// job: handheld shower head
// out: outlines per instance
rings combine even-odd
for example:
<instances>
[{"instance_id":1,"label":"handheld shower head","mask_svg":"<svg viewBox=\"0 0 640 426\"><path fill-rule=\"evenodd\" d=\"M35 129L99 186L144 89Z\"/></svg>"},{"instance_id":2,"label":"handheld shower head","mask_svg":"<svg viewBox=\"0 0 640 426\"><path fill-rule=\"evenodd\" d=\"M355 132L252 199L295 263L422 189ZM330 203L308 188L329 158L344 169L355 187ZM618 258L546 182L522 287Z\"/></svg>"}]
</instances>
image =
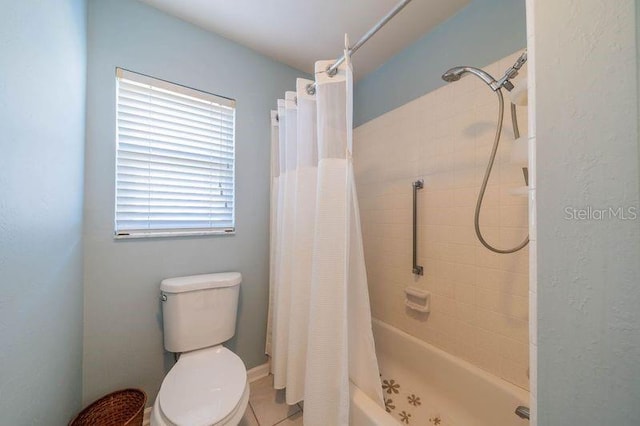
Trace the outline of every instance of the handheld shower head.
<instances>
[{"instance_id":1,"label":"handheld shower head","mask_svg":"<svg viewBox=\"0 0 640 426\"><path fill-rule=\"evenodd\" d=\"M463 67L457 67L449 70L442 75L442 79L446 82L454 82L460 80L461 77L464 72L462 68Z\"/></svg>"},{"instance_id":2,"label":"handheld shower head","mask_svg":"<svg viewBox=\"0 0 640 426\"><path fill-rule=\"evenodd\" d=\"M494 143L477 199L474 217L474 225L476 234L482 245L493 252L505 254L509 253L513 253L525 247L529 242L529 235L516 247L505 249L500 249L493 246L485 240L480 227L480 216L482 204L487 186L498 150L503 125L504 111L504 99L501 87L509 91L513 89L514 85L508 80L515 77L526 61L526 50L511 68L507 70L504 76L498 81L486 72L480 69L468 66L460 66L449 69L442 75L442 79L447 82L454 82L460 80L463 75L467 73L474 75L483 81L494 91L497 96L499 101L498 116L498 123L494 139ZM516 115L516 108L513 103L511 107L511 112L515 137L519 138Z\"/></svg>"},{"instance_id":3,"label":"handheld shower head","mask_svg":"<svg viewBox=\"0 0 640 426\"><path fill-rule=\"evenodd\" d=\"M447 82L454 82L459 80L466 73L471 73L482 80L494 91L504 88L510 92L515 86L509 81L517 76L519 71L527 61L527 51L525 50L520 56L511 68L510 68L505 72L504 76L497 81L490 75L486 72L478 68L467 66L460 66L452 68L447 71L442 75L442 79Z\"/></svg>"},{"instance_id":4,"label":"handheld shower head","mask_svg":"<svg viewBox=\"0 0 640 426\"><path fill-rule=\"evenodd\" d=\"M466 66L460 66L452 68L447 71L442 75L442 79L447 82L454 82L459 80L465 73L470 73L481 79L495 91L499 89L499 86L494 78L483 70L477 68Z\"/></svg>"}]
</instances>

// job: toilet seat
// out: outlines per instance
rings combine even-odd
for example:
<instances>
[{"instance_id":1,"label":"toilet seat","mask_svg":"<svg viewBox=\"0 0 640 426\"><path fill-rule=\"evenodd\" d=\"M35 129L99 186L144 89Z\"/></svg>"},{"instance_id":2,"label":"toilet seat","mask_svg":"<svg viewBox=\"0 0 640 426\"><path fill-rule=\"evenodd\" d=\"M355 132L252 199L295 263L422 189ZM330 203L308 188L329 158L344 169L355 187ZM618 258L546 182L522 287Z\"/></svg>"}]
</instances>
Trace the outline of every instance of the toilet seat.
<instances>
[{"instance_id":1,"label":"toilet seat","mask_svg":"<svg viewBox=\"0 0 640 426\"><path fill-rule=\"evenodd\" d=\"M245 390L240 401L232 413L231 413L221 421L211 426L237 426L244 416L248 403L250 392L249 382L247 382ZM150 426L185 426L183 425L176 425L174 424L162 414L157 398L152 410L150 420Z\"/></svg>"},{"instance_id":2,"label":"toilet seat","mask_svg":"<svg viewBox=\"0 0 640 426\"><path fill-rule=\"evenodd\" d=\"M161 424L185 426L211 426L237 423L243 415L248 401L249 391L245 366L238 356L229 350L220 345L182 354L180 358L164 379L153 409L153 424Z\"/></svg>"}]
</instances>

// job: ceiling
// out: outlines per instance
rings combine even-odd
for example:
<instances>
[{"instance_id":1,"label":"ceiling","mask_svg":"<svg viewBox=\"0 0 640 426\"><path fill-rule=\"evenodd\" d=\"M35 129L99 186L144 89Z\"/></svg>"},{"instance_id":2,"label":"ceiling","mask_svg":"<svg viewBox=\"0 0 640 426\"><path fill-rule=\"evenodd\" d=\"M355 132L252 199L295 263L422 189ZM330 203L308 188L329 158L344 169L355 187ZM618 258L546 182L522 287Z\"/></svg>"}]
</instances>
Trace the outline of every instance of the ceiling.
<instances>
[{"instance_id":1,"label":"ceiling","mask_svg":"<svg viewBox=\"0 0 640 426\"><path fill-rule=\"evenodd\" d=\"M308 73L312 73L315 61L321 59L333 59L341 55L344 44L344 34L348 33L352 45L396 5L397 0L141 0L146 3L175 16L223 36L281 62ZM354 55L353 59L355 78L360 77L376 69L391 57L469 3L471 0L414 0Z\"/></svg>"}]
</instances>

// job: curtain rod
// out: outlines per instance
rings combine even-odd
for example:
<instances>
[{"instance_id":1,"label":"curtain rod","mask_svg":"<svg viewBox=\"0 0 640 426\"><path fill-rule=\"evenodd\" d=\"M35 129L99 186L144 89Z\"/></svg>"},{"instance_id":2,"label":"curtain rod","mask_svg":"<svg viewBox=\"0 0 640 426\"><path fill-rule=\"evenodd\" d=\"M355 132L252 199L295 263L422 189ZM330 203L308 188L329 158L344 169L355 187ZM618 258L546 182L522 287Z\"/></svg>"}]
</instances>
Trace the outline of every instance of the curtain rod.
<instances>
[{"instance_id":1,"label":"curtain rod","mask_svg":"<svg viewBox=\"0 0 640 426\"><path fill-rule=\"evenodd\" d=\"M363 36L358 41L355 45L348 50L348 55L351 56L365 43L386 24L402 10L406 5L413 0L402 0L373 27ZM339 67L346 59L345 55L343 54L326 70L327 74L332 77L336 74ZM311 95L315 94L316 86L316 82L307 85L307 92Z\"/></svg>"}]
</instances>

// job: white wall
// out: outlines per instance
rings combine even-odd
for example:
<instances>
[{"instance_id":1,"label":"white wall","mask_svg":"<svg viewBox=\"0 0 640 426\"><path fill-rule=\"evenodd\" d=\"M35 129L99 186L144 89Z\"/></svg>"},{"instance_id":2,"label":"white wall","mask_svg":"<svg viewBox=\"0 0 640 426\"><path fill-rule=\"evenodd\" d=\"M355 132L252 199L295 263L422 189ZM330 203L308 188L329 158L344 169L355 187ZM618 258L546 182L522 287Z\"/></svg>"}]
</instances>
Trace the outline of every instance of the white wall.
<instances>
[{"instance_id":1,"label":"white wall","mask_svg":"<svg viewBox=\"0 0 640 426\"><path fill-rule=\"evenodd\" d=\"M636 17L633 0L562 2L551 0L535 0L528 7L534 11L535 72L537 176L538 336L538 425L545 426L602 425L638 425L640 415L640 219L569 220L565 207L602 209L638 207L639 192L637 82Z\"/></svg>"},{"instance_id":2,"label":"white wall","mask_svg":"<svg viewBox=\"0 0 640 426\"><path fill-rule=\"evenodd\" d=\"M295 80L301 73L218 36L181 21L134 0L91 0L89 4L89 33L85 226L86 248L85 265L84 398L86 402L114 389L130 386L143 387L152 402L166 371L173 365L173 357L163 352L159 284L162 278L220 271L240 271L243 275L236 337L228 344L250 368L265 362L264 349L268 296L268 262L270 120L269 111L275 106L276 98L295 86ZM115 70L117 66L231 98L237 101L236 177L237 181L237 233L231 236L113 241L115 158Z\"/></svg>"},{"instance_id":3,"label":"white wall","mask_svg":"<svg viewBox=\"0 0 640 426\"><path fill-rule=\"evenodd\" d=\"M480 80L469 76L456 83L447 85L372 120L356 129L354 157L373 316L441 348L521 387L528 388L528 248L509 255L495 254L482 246L475 235L473 222L476 199L493 142L497 122L498 101L494 93ZM510 163L511 146L514 138L508 114L499 152L483 204L481 224L485 237L494 245L502 248L517 246L528 234L527 196L512 196L510 191L525 186L521 166ZM412 180L424 178L425 188L419 192L419 231L418 258L425 275L417 278L411 273ZM404 290L409 285L432 292L431 314L414 314L404 306ZM489 73L498 76L514 63L520 51L486 67ZM522 137L527 135L527 109L521 108L518 115ZM521 74L526 77L526 65Z\"/></svg>"},{"instance_id":4,"label":"white wall","mask_svg":"<svg viewBox=\"0 0 640 426\"><path fill-rule=\"evenodd\" d=\"M23 0L2 2L0 17L0 334L0 425L65 425L80 407L82 352L82 201L85 110L86 42L86 8L83 0L40 1Z\"/></svg>"}]
</instances>

